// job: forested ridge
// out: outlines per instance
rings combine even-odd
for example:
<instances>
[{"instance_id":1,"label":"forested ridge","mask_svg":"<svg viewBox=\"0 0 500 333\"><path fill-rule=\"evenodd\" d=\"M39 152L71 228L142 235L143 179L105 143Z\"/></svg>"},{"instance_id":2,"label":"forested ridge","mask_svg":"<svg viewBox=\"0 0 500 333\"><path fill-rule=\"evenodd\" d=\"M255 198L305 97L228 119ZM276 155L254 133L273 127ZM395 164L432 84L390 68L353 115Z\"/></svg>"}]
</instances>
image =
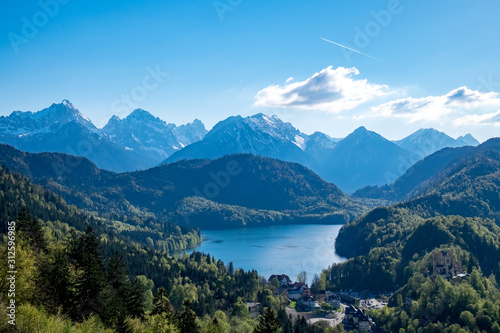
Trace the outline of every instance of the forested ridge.
<instances>
[{"instance_id":1,"label":"forested ridge","mask_svg":"<svg viewBox=\"0 0 500 333\"><path fill-rule=\"evenodd\" d=\"M96 231L101 235L109 235L104 237L117 237L121 240L130 240L140 244L149 246L172 254L176 251L192 248L201 242L201 235L198 229L188 226L180 227L167 221L160 222L153 218L143 218L139 215L130 219L112 220L99 214L91 214L79 210L76 206L67 204L65 200L51 191L47 191L43 187L34 184L25 177L17 173L10 172L4 167L0 166L0 210L1 218L0 231L4 234L7 230L7 222L15 219L21 208L26 207L34 217L43 221L45 226L50 229L59 238L73 228L83 232L88 224L97 227Z\"/></svg>"},{"instance_id":2,"label":"forested ridge","mask_svg":"<svg viewBox=\"0 0 500 333\"><path fill-rule=\"evenodd\" d=\"M472 168L471 164L477 161L483 164L479 172L487 176L493 171L490 176L494 176L496 168L498 167L498 153L500 149L500 138L492 138L476 147L445 148L429 156L418 162L408 169L404 174L391 184L379 187L373 186L360 189L353 194L354 197L365 198L382 199L391 201L395 203L414 199L431 193L437 190L443 193L444 188L438 189L448 183L450 192L460 193L459 182L454 178L460 174L460 170L468 170ZM484 165L489 161L495 163L488 166Z\"/></svg>"},{"instance_id":3,"label":"forested ridge","mask_svg":"<svg viewBox=\"0 0 500 333\"><path fill-rule=\"evenodd\" d=\"M388 332L500 332L500 293L497 281L500 277L500 218L500 139L492 139L476 148L461 148L467 150L436 174L419 185L421 194L410 200L387 207L376 208L358 219L343 226L336 241L337 253L351 258L346 262L332 266L323 271L329 288L363 290L396 291L389 303L389 307L371 312L379 327ZM460 262L464 275L449 280L433 276L433 262L432 253L438 250L447 253Z\"/></svg>"},{"instance_id":4,"label":"forested ridge","mask_svg":"<svg viewBox=\"0 0 500 333\"><path fill-rule=\"evenodd\" d=\"M88 160L63 154L53 153L32 154L21 152L9 146L0 145L0 163L29 177L34 182L62 196L66 201L90 212L96 212L109 219L126 220L132 225L139 216L142 220L153 219L191 225L203 224L203 228L222 228L269 224L298 223L331 223L343 224L365 212L367 208L361 199L352 199L343 193L334 185L326 182L307 168L299 164L245 154L231 155L215 160L198 160L182 161L142 171L118 174L99 169ZM202 199L202 207L192 203ZM240 218L227 218L234 214ZM374 204L367 200L368 205Z\"/></svg>"}]
</instances>

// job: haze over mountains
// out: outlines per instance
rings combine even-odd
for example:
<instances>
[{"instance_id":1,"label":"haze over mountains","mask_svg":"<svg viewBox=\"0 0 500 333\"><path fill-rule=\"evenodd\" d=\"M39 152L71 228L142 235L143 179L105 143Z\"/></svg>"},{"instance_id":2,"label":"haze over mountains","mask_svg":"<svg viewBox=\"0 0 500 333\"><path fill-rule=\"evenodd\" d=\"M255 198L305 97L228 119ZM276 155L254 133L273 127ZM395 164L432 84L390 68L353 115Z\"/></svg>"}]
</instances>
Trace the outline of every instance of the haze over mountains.
<instances>
[{"instance_id":1,"label":"haze over mountains","mask_svg":"<svg viewBox=\"0 0 500 333\"><path fill-rule=\"evenodd\" d=\"M421 129L401 140L394 142L399 146L416 154L421 158L429 155L443 148L448 147L475 146L479 144L479 142L469 134L454 139L443 133L431 128L427 129Z\"/></svg>"},{"instance_id":2,"label":"haze over mountains","mask_svg":"<svg viewBox=\"0 0 500 333\"><path fill-rule=\"evenodd\" d=\"M333 138L318 131L309 136L276 116L260 114L248 117L234 116L219 122L208 133L202 122L196 119L191 123L179 126L164 121L145 110L137 109L123 119L114 115L102 129L96 127L68 101L64 101L37 112L27 112L15 111L9 116L0 117L0 141L27 152L60 152L90 158L99 168L118 172L142 170L164 163L170 163L186 159L215 159L231 154L246 153L299 163L311 169L327 181L336 184L343 191L349 193L367 186L381 186L393 182L417 161L443 148L479 144L470 134L454 139L434 129L422 129L401 140L392 142L362 126L343 139Z\"/></svg>"}]
</instances>

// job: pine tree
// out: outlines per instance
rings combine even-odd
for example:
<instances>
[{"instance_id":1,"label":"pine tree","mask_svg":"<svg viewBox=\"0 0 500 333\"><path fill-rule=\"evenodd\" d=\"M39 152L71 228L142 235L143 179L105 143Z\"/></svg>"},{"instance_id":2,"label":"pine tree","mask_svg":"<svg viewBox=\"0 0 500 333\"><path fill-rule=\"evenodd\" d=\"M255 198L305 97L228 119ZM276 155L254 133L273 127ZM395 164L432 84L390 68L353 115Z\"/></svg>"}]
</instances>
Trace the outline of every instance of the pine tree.
<instances>
[{"instance_id":1,"label":"pine tree","mask_svg":"<svg viewBox=\"0 0 500 333\"><path fill-rule=\"evenodd\" d=\"M92 314L92 313L102 315L104 312L104 305L103 292L107 286L103 255L100 249L100 244L92 227L90 225L84 234L77 238L72 245L71 252L71 256L76 266L81 272L81 276L76 287L77 291L76 308L73 315L76 319L81 319Z\"/></svg>"},{"instance_id":2,"label":"pine tree","mask_svg":"<svg viewBox=\"0 0 500 333\"><path fill-rule=\"evenodd\" d=\"M106 302L105 309L104 321L110 324L114 322L117 328L124 327L125 319L129 313L127 307L128 298L130 295L131 285L129 275L129 271L125 262L122 256L119 252L116 252L109 260L107 278L108 286L106 295L108 296L104 301Z\"/></svg>"},{"instance_id":3,"label":"pine tree","mask_svg":"<svg viewBox=\"0 0 500 333\"><path fill-rule=\"evenodd\" d=\"M119 333L134 333L134 330L131 328L127 319L128 317L122 312L121 312L117 315L115 327L115 331Z\"/></svg>"},{"instance_id":4,"label":"pine tree","mask_svg":"<svg viewBox=\"0 0 500 333\"><path fill-rule=\"evenodd\" d=\"M136 278L130 286L126 294L127 295L124 304L126 310L130 317L143 318L144 316L145 309L144 306L144 298L145 292L144 288Z\"/></svg>"},{"instance_id":5,"label":"pine tree","mask_svg":"<svg viewBox=\"0 0 500 333\"><path fill-rule=\"evenodd\" d=\"M289 317L284 309L283 308L279 310L277 314L277 320L279 321L280 325L282 328L281 332L284 333L292 333L293 329L292 321Z\"/></svg>"},{"instance_id":6,"label":"pine tree","mask_svg":"<svg viewBox=\"0 0 500 333\"><path fill-rule=\"evenodd\" d=\"M259 323L255 329L254 328L254 333L272 333L277 332L280 327L280 324L276 316L276 313L269 307L265 309L264 315L259 316Z\"/></svg>"},{"instance_id":7,"label":"pine tree","mask_svg":"<svg viewBox=\"0 0 500 333\"><path fill-rule=\"evenodd\" d=\"M123 257L119 252L115 252L115 254L109 259L108 268L108 282L113 289L119 294L123 294L130 286L129 269L128 271L127 265Z\"/></svg>"},{"instance_id":8,"label":"pine tree","mask_svg":"<svg viewBox=\"0 0 500 333\"><path fill-rule=\"evenodd\" d=\"M192 304L191 304L190 300L186 299L183 304L182 311L178 314L177 319L177 325L181 333L196 333L200 332L200 328L196 321L196 315L192 308Z\"/></svg>"},{"instance_id":9,"label":"pine tree","mask_svg":"<svg viewBox=\"0 0 500 333\"><path fill-rule=\"evenodd\" d=\"M33 219L26 207L22 207L17 217L17 229L22 232L25 238L29 240L31 245L33 249L40 251L46 251L46 245L43 232L39 222Z\"/></svg>"},{"instance_id":10,"label":"pine tree","mask_svg":"<svg viewBox=\"0 0 500 333\"><path fill-rule=\"evenodd\" d=\"M53 313L56 313L61 305L63 313L69 313L72 305L73 293L72 294L73 287L70 273L66 247L59 246L52 251L51 251L40 267L40 277L38 283L38 287L42 296L42 301L46 309Z\"/></svg>"},{"instance_id":11,"label":"pine tree","mask_svg":"<svg viewBox=\"0 0 500 333\"><path fill-rule=\"evenodd\" d=\"M173 317L174 311L174 309L167 297L167 295L166 290L162 287L160 287L157 292L154 296L153 303L153 309L151 315L161 314L162 313L166 313L169 318Z\"/></svg>"}]
</instances>

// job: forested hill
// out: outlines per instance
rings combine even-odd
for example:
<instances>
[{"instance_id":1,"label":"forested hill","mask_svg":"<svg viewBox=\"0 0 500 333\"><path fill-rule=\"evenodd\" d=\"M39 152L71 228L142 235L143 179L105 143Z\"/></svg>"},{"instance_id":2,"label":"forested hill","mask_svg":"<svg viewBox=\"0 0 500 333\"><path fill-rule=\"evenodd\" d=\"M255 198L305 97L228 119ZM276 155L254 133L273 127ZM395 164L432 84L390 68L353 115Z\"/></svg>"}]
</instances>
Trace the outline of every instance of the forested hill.
<instances>
[{"instance_id":1,"label":"forested hill","mask_svg":"<svg viewBox=\"0 0 500 333\"><path fill-rule=\"evenodd\" d=\"M423 194L412 199L389 207L376 208L360 218L343 226L336 241L336 253L351 258L346 262L335 265L324 271L330 288L385 290L397 291L390 300L390 308L370 313L379 326L388 331L416 331L455 332L500 332L500 293L497 282L500 277L499 263L500 259L500 183L500 139L492 139L478 147L467 151L449 162L447 166L419 186ZM471 274L446 280L432 276L433 265L432 254L436 251L444 251L460 262L464 272ZM435 154L450 154L450 149ZM431 161L423 160L423 166Z\"/></svg>"},{"instance_id":2,"label":"forested hill","mask_svg":"<svg viewBox=\"0 0 500 333\"><path fill-rule=\"evenodd\" d=\"M245 225L310 222L344 223L362 214L366 209L363 205L342 193L335 185L325 182L313 172L299 164L245 154L231 155L215 160L197 160L181 161L142 171L118 174L100 170L88 160L68 155L49 153L33 154L21 152L9 146L0 145L0 163L31 177L34 181L59 194L70 203L89 211L96 211L110 218L130 218L138 215L169 220L180 223L191 223L205 227L234 227Z\"/></svg>"},{"instance_id":3,"label":"forested hill","mask_svg":"<svg viewBox=\"0 0 500 333\"><path fill-rule=\"evenodd\" d=\"M473 217L490 218L500 225L500 139L491 139L459 159L426 183L426 194L390 207L382 207L374 210L361 218L346 225L342 228L337 239L336 247L338 252L349 257L367 253L368 249L375 244L374 233L378 225L383 225L390 222L400 227L405 222L441 215L459 215L465 217ZM395 234L398 228L394 228Z\"/></svg>"},{"instance_id":4,"label":"forested hill","mask_svg":"<svg viewBox=\"0 0 500 333\"><path fill-rule=\"evenodd\" d=\"M106 240L115 238L121 241L132 241L140 245L152 247L172 254L176 251L192 248L201 242L200 231L192 227L181 227L168 222L159 223L153 219L142 219L137 217L127 223L116 220L111 220L79 210L76 206L68 205L64 199L38 185L33 184L30 180L18 173L13 173L0 165L0 232L5 235L7 231L7 223L16 219L22 209L27 209L35 220L44 221L43 227L56 238L62 239L72 230L83 233L89 225L93 226L98 235L102 235Z\"/></svg>"},{"instance_id":5,"label":"forested hill","mask_svg":"<svg viewBox=\"0 0 500 333\"><path fill-rule=\"evenodd\" d=\"M458 148L445 148L431 155L426 157L415 164L411 167L393 183L382 186L370 186L360 189L353 193L353 197L366 198L376 198L388 200L394 202L398 202L410 199L414 193L418 193L422 185L445 169L452 161L474 149L473 147L460 147Z\"/></svg>"},{"instance_id":6,"label":"forested hill","mask_svg":"<svg viewBox=\"0 0 500 333\"><path fill-rule=\"evenodd\" d=\"M444 183L449 183L448 190L452 192L457 190L458 181L452 175L459 173L458 169L466 170L472 168L471 164L476 160L480 161L483 165L481 172L488 172L488 168L485 164L491 154L493 159L498 161L496 155L500 150L500 138L493 138L476 147L445 148L425 158L414 165L403 175L392 184L379 187L367 187L357 191L352 195L355 197L366 198L383 199L398 202L413 199L419 196L435 192L442 192Z\"/></svg>"}]
</instances>

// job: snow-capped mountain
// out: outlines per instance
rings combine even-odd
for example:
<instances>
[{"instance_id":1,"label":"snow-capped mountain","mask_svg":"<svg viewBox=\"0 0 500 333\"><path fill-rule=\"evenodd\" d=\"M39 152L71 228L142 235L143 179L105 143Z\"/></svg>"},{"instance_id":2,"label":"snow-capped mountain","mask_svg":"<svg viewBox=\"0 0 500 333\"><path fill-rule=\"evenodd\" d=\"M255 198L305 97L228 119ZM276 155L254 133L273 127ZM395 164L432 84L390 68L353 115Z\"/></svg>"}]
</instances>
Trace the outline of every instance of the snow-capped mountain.
<instances>
[{"instance_id":1,"label":"snow-capped mountain","mask_svg":"<svg viewBox=\"0 0 500 333\"><path fill-rule=\"evenodd\" d=\"M164 121L145 110L137 109L123 119L113 116L104 128L98 129L68 101L64 101L37 112L26 112L16 111L8 116L0 117L0 142L28 152L58 152L87 157L100 168L119 172L146 169L157 165L161 162L168 163L184 159L217 158L231 154L248 153L302 164L311 169L324 179L337 185L344 191L349 192L370 185L383 185L391 182L401 175L417 160L443 148L479 144L470 134L454 139L434 129L422 129L399 141L391 142L376 133L360 127L344 139L335 139L319 131L309 136L303 133L288 122L284 122L276 116L268 116L261 113L249 117L233 116L217 123L208 133L201 121L197 119L190 123L179 126Z\"/></svg>"},{"instance_id":2,"label":"snow-capped mountain","mask_svg":"<svg viewBox=\"0 0 500 333\"><path fill-rule=\"evenodd\" d=\"M303 164L314 171L324 179L337 185L344 191L349 192L370 185L383 185L392 182L405 172L409 167L424 156L444 147L455 147L459 145L456 140L434 130L426 130L416 133L408 139L395 143L388 140L376 133L360 127L344 139L334 139L323 133L317 132L311 135L304 134L290 124L282 121L277 117L259 114L244 118L240 116L230 117L216 124L203 139L182 149L166 159L163 163L169 163L185 159L194 159L205 158L214 159L226 155L240 153L249 153ZM471 140L471 136L466 136L466 140Z\"/></svg>"},{"instance_id":3,"label":"snow-capped mountain","mask_svg":"<svg viewBox=\"0 0 500 333\"><path fill-rule=\"evenodd\" d=\"M113 116L101 131L113 142L124 147L125 150L134 150L148 160L152 166L157 164L175 152L194 142L202 139L207 132L202 122L197 119L192 123L178 127L174 124L166 122L146 111L141 109L136 109L124 119Z\"/></svg>"},{"instance_id":4,"label":"snow-capped mountain","mask_svg":"<svg viewBox=\"0 0 500 333\"><path fill-rule=\"evenodd\" d=\"M216 124L206 135L204 139L189 146L175 153L163 162L168 163L178 161L183 159L204 158L217 158L228 154L245 153L276 158L286 161L298 162L307 165L311 164L312 160L303 150L305 148L308 137L295 128L289 123L284 122L275 116L271 117L263 114L256 114L256 115L244 118L240 116L230 117Z\"/></svg>"},{"instance_id":5,"label":"snow-capped mountain","mask_svg":"<svg viewBox=\"0 0 500 333\"><path fill-rule=\"evenodd\" d=\"M179 142L183 147L200 140L204 138L204 137L208 132L203 123L199 119L195 119L193 122L183 125L181 125L174 129L174 133L177 138Z\"/></svg>"},{"instance_id":6,"label":"snow-capped mountain","mask_svg":"<svg viewBox=\"0 0 500 333\"><path fill-rule=\"evenodd\" d=\"M53 104L49 107L37 112L26 111L28 112L16 111L12 112L10 116L0 116L0 133L4 135L19 135L32 134L38 131L43 131L52 126L57 125L61 126L70 122L74 122L78 123L92 131L96 131L96 128L89 119L82 114L67 100L63 100L60 104Z\"/></svg>"},{"instance_id":7,"label":"snow-capped mountain","mask_svg":"<svg viewBox=\"0 0 500 333\"><path fill-rule=\"evenodd\" d=\"M37 112L29 112L16 111L7 116L0 117L0 142L28 152L59 152L88 158L100 168L119 172L150 168L156 165L175 151L203 137L206 132L203 124L199 121L179 127L173 124L168 124L144 110L137 110L123 120L113 116L103 130L96 128L90 120L76 109L69 101L65 100L58 104L53 104L49 107Z\"/></svg>"},{"instance_id":8,"label":"snow-capped mountain","mask_svg":"<svg viewBox=\"0 0 500 333\"><path fill-rule=\"evenodd\" d=\"M455 139L454 139L446 134L434 129L430 128L428 129L421 129L401 140L394 142L399 146L416 154L421 158L429 155L437 151L447 147L459 147L467 145L477 146L480 143L469 134Z\"/></svg>"}]
</instances>

